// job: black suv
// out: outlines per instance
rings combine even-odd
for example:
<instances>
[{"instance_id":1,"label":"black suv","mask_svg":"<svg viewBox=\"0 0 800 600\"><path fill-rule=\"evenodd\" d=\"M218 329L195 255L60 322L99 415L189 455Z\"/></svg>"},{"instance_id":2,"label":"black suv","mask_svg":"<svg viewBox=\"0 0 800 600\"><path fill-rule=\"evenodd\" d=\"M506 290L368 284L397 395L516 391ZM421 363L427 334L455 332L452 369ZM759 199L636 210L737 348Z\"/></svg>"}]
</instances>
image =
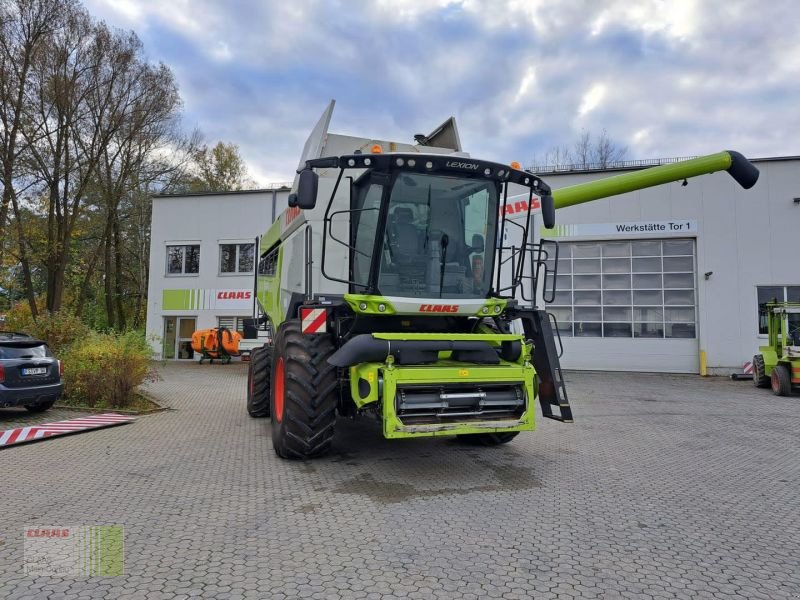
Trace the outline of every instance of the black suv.
<instances>
[{"instance_id":1,"label":"black suv","mask_svg":"<svg viewBox=\"0 0 800 600\"><path fill-rule=\"evenodd\" d=\"M30 412L41 412L50 408L61 396L63 389L63 364L55 358L45 342L22 333L0 331L0 407L11 407L23 405Z\"/></svg>"}]
</instances>

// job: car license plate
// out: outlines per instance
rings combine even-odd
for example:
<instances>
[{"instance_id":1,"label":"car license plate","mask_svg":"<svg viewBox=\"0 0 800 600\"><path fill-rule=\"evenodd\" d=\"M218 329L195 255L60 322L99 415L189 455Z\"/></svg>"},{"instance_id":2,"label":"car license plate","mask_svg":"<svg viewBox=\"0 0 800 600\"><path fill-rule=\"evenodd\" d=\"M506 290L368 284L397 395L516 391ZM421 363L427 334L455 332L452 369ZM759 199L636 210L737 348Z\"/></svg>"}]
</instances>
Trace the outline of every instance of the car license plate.
<instances>
[{"instance_id":1,"label":"car license plate","mask_svg":"<svg viewBox=\"0 0 800 600\"><path fill-rule=\"evenodd\" d=\"M48 368L46 367L35 367L31 368L22 368L22 375L26 376L33 375L42 375L47 374Z\"/></svg>"}]
</instances>

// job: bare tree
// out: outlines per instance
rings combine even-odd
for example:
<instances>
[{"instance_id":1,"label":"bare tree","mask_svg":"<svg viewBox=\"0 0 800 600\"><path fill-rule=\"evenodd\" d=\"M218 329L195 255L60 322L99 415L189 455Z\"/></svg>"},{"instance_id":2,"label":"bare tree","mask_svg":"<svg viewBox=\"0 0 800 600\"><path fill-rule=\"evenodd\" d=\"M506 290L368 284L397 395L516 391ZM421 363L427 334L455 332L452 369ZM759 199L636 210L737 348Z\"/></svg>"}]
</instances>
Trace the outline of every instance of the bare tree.
<instances>
[{"instance_id":1,"label":"bare tree","mask_svg":"<svg viewBox=\"0 0 800 600\"><path fill-rule=\"evenodd\" d=\"M3 264L9 206L13 203L17 226L18 240L22 240L18 193L23 190L18 189L23 182L24 160L27 145L22 133L22 128L27 118L29 84L32 66L38 60L50 37L63 23L61 17L72 5L70 1L52 0L14 0L0 5L0 126L0 182L3 188L0 204L0 265ZM32 288L30 268L26 247L22 243L19 256L29 303L34 316L37 310Z\"/></svg>"},{"instance_id":2,"label":"bare tree","mask_svg":"<svg viewBox=\"0 0 800 600\"><path fill-rule=\"evenodd\" d=\"M32 164L36 175L46 187L47 209L46 309L56 311L61 307L65 276L72 249L71 239L81 213L83 197L97 163L107 132L93 127L86 101L87 96L93 89L109 83L99 79L99 65L103 59L103 49L98 45L91 17L81 8L73 7L63 17L66 24L51 36L47 48L33 65L31 81L32 102L36 111L30 124L24 131L30 150Z\"/></svg>"},{"instance_id":3,"label":"bare tree","mask_svg":"<svg viewBox=\"0 0 800 600\"><path fill-rule=\"evenodd\" d=\"M529 168L534 171L546 169L572 169L605 168L617 161L624 160L627 154L627 147L618 144L612 140L604 128L600 135L596 137L589 131L582 131L578 137L571 146L552 146L542 157L534 156Z\"/></svg>"},{"instance_id":4,"label":"bare tree","mask_svg":"<svg viewBox=\"0 0 800 600\"><path fill-rule=\"evenodd\" d=\"M100 32L107 37L107 61L103 68L115 74L110 77L112 89L102 95L112 97L111 101L117 108L111 113L116 124L112 136L102 150L95 180L101 208L105 213L105 226L102 238L105 304L108 326L124 329L126 325L126 312L124 307L125 285L129 266L124 213L132 203L132 198L151 185L162 180L170 171L181 168L180 161L165 161L158 158L159 153L169 147L172 153L187 144L176 125L181 103L172 73L163 65L154 67L143 61L141 44L134 34L112 36L101 27ZM90 96L90 105L101 106L105 99L96 93ZM104 123L97 123L95 127L104 128ZM94 111L98 116L102 111Z\"/></svg>"},{"instance_id":5,"label":"bare tree","mask_svg":"<svg viewBox=\"0 0 800 600\"><path fill-rule=\"evenodd\" d=\"M570 162L580 168L585 169L592 161L593 145L591 132L583 130L574 143Z\"/></svg>"},{"instance_id":6,"label":"bare tree","mask_svg":"<svg viewBox=\"0 0 800 600\"><path fill-rule=\"evenodd\" d=\"M244 164L235 145L222 143L201 153L198 133L187 135L180 128L181 101L172 73L165 65L147 63L141 43L134 33L112 30L92 18L76 0L0 0L0 222L0 264L10 267L2 271L2 284L15 286L8 297L26 297L34 317L39 306L54 312L67 305L100 326L126 328L131 317L135 327L140 325L144 312L148 273L151 193L184 185L192 168L219 189L237 189L247 183Z\"/></svg>"},{"instance_id":7,"label":"bare tree","mask_svg":"<svg viewBox=\"0 0 800 600\"><path fill-rule=\"evenodd\" d=\"M606 168L612 163L623 160L627 154L627 147L618 145L608 136L607 131L603 129L592 147L591 162L601 168Z\"/></svg>"}]
</instances>

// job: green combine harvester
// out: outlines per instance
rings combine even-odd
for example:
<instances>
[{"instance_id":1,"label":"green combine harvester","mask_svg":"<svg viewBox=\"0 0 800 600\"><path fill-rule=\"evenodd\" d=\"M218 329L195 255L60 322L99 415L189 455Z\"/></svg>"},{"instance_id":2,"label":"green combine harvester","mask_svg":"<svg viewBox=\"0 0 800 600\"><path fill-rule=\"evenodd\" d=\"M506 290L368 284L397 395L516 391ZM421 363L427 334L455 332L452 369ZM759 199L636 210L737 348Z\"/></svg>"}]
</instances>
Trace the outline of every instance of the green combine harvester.
<instances>
[{"instance_id":1,"label":"green combine harvester","mask_svg":"<svg viewBox=\"0 0 800 600\"><path fill-rule=\"evenodd\" d=\"M561 371L554 318L537 304L553 298L559 244L532 236L534 216L547 228L554 227L556 209L723 170L748 189L757 181L759 171L737 152L724 152L553 191L540 177L519 167L472 158L462 151L453 118L429 135L415 135L416 145L327 133L334 103L330 104L306 143L288 208L259 240L259 260L255 284L257 302L254 319L264 343L251 353L246 406L251 417L271 417L273 448L282 458L305 459L322 455L330 449L337 417L374 417L386 438L449 436L480 445L504 444L522 432L534 430L537 399L544 417L571 423L572 415ZM503 241L511 228L520 233L522 242L508 247ZM525 198L525 210L510 209L509 198ZM510 323L519 320L524 334L514 333Z\"/></svg>"},{"instance_id":2,"label":"green combine harvester","mask_svg":"<svg viewBox=\"0 0 800 600\"><path fill-rule=\"evenodd\" d=\"M764 388L770 387L776 396L790 396L793 387L800 387L800 303L780 302L775 301L766 304L768 331L768 344L759 348L760 352L753 357L753 380L756 387Z\"/></svg>"}]
</instances>

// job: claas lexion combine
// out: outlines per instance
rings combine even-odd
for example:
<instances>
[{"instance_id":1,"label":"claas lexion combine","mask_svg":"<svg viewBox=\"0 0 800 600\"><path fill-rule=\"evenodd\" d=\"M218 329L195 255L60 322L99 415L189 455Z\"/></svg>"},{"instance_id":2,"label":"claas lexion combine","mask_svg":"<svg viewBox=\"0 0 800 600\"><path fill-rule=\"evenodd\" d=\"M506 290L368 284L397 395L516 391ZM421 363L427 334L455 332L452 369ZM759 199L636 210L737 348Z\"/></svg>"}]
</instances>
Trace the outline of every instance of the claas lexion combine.
<instances>
[{"instance_id":1,"label":"claas lexion combine","mask_svg":"<svg viewBox=\"0 0 800 600\"><path fill-rule=\"evenodd\" d=\"M746 189L754 185L759 173L740 153L724 152L553 191L539 176L520 167L476 159L462 152L453 118L428 136L416 135L416 145L328 134L333 101L307 140L288 207L259 241L259 261L256 276L256 319L266 343L251 353L246 406L251 417L270 417L275 453L284 458L304 459L324 454L330 447L337 417L376 416L386 438L452 436L481 445L504 444L523 431L533 430L537 398L544 417L571 423L572 415L562 375L553 317L536 304L553 296L558 243L533 238L532 223L539 218L546 229L554 226L556 209L725 169ZM522 196L526 210L510 210L509 199ZM511 227L517 232L515 246L504 245ZM519 319L523 335L510 325Z\"/></svg>"}]
</instances>

